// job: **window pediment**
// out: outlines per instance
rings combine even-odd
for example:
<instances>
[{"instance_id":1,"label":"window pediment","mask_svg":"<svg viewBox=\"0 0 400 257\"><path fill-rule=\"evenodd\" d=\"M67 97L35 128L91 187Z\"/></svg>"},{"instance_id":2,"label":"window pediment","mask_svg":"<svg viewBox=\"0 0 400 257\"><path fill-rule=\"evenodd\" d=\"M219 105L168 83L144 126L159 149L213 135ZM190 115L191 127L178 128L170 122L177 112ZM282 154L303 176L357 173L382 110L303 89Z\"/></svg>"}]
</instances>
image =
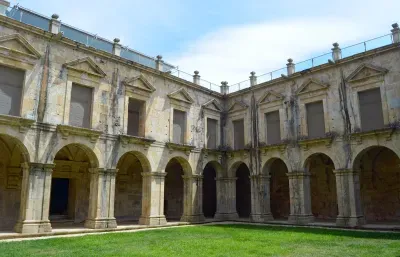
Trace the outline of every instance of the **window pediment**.
<instances>
[{"instance_id":1,"label":"window pediment","mask_svg":"<svg viewBox=\"0 0 400 257\"><path fill-rule=\"evenodd\" d=\"M168 94L168 97L172 100L176 101L177 102L183 103L187 105L190 105L195 102L194 101L192 97L189 94L184 88L182 88L180 89L175 91Z\"/></svg>"},{"instance_id":2,"label":"window pediment","mask_svg":"<svg viewBox=\"0 0 400 257\"><path fill-rule=\"evenodd\" d=\"M0 49L9 51L10 52L15 55L20 56L25 56L34 59L38 59L42 56L41 55L24 37L18 34L10 34L12 35L8 35L1 37L0 38Z\"/></svg>"},{"instance_id":3,"label":"window pediment","mask_svg":"<svg viewBox=\"0 0 400 257\"><path fill-rule=\"evenodd\" d=\"M265 92L263 96L262 96L258 102L259 107L261 105L262 105L270 103L274 103L283 101L284 98L282 94L274 92L275 91L270 90L270 91Z\"/></svg>"},{"instance_id":4,"label":"window pediment","mask_svg":"<svg viewBox=\"0 0 400 257\"><path fill-rule=\"evenodd\" d=\"M128 90L137 91L143 91L147 93L151 93L155 91L156 91L156 89L145 77L145 76L141 74L141 75L131 78L125 80L123 83L127 88Z\"/></svg>"},{"instance_id":5,"label":"window pediment","mask_svg":"<svg viewBox=\"0 0 400 257\"><path fill-rule=\"evenodd\" d=\"M296 92L296 95L301 95L318 92L321 91L325 91L329 88L329 84L325 84L314 79L309 79L305 81Z\"/></svg>"},{"instance_id":6,"label":"window pediment","mask_svg":"<svg viewBox=\"0 0 400 257\"><path fill-rule=\"evenodd\" d=\"M208 101L202 105L202 108L205 109L210 110L216 112L222 112L222 109L220 105L216 99L211 99L213 100Z\"/></svg>"},{"instance_id":7,"label":"window pediment","mask_svg":"<svg viewBox=\"0 0 400 257\"><path fill-rule=\"evenodd\" d=\"M360 66L346 78L346 81L353 85L358 84L360 84L371 83L383 80L383 76L389 71L387 69L368 64L364 64Z\"/></svg>"},{"instance_id":8,"label":"window pediment","mask_svg":"<svg viewBox=\"0 0 400 257\"><path fill-rule=\"evenodd\" d=\"M105 77L106 73L97 65L95 63L90 57L84 57L86 58L77 59L77 60L66 63L63 65L68 69L70 69L80 73L84 73L90 75L98 77Z\"/></svg>"},{"instance_id":9,"label":"window pediment","mask_svg":"<svg viewBox=\"0 0 400 257\"><path fill-rule=\"evenodd\" d=\"M243 111L247 110L248 106L247 104L241 101L235 101L228 110L229 114L230 113L236 112Z\"/></svg>"}]
</instances>

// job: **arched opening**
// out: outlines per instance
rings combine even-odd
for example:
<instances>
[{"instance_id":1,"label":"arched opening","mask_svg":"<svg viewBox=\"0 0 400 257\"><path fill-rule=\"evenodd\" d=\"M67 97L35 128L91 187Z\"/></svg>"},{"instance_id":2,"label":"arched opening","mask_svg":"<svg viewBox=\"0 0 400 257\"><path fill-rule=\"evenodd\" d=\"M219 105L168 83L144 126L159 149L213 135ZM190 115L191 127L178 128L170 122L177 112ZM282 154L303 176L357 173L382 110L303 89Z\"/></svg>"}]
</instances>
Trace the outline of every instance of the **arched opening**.
<instances>
[{"instance_id":1,"label":"arched opening","mask_svg":"<svg viewBox=\"0 0 400 257\"><path fill-rule=\"evenodd\" d=\"M310 156L306 161L306 169L310 174L311 209L313 214L317 220L331 221L337 218L338 212L337 198L336 187L336 180L335 176L333 172L335 168L332 160L326 155L321 153L317 153Z\"/></svg>"},{"instance_id":2,"label":"arched opening","mask_svg":"<svg viewBox=\"0 0 400 257\"><path fill-rule=\"evenodd\" d=\"M82 145L76 144L71 144L65 146L58 151L54 159L55 167L53 171L52 178L50 202L49 217L53 227L62 225L82 223L86 220L88 216L90 191L90 174L89 169L98 167L97 160L93 152L88 148Z\"/></svg>"},{"instance_id":3,"label":"arched opening","mask_svg":"<svg viewBox=\"0 0 400 257\"><path fill-rule=\"evenodd\" d=\"M21 142L9 136L4 135L0 135L0 231L12 231L18 219L19 215L21 199L21 189L22 175L21 164L25 162L29 162L29 157L27 156L27 152Z\"/></svg>"},{"instance_id":4,"label":"arched opening","mask_svg":"<svg viewBox=\"0 0 400 257\"><path fill-rule=\"evenodd\" d=\"M270 174L270 194L271 212L275 220L288 219L290 212L290 203L289 180L287 175L288 171L285 163L280 159L277 158L270 161L267 166L268 168L268 174Z\"/></svg>"},{"instance_id":5,"label":"arched opening","mask_svg":"<svg viewBox=\"0 0 400 257\"><path fill-rule=\"evenodd\" d=\"M184 169L181 164L177 158L172 158L168 163L165 170L167 174L165 179L164 202L164 214L168 222L169 221L175 221L179 220L183 214L183 210L184 206L183 202L184 200L183 195L184 197L184 180L183 182Z\"/></svg>"},{"instance_id":6,"label":"arched opening","mask_svg":"<svg viewBox=\"0 0 400 257\"><path fill-rule=\"evenodd\" d=\"M385 147L380 147L376 146L365 150L357 156L354 169L359 170L361 197L365 218L368 223L380 223L378 222L396 223L400 222L400 159L393 151Z\"/></svg>"},{"instance_id":7,"label":"arched opening","mask_svg":"<svg viewBox=\"0 0 400 257\"><path fill-rule=\"evenodd\" d=\"M217 197L216 180L217 172L213 164L214 163L209 162L205 167L203 173L203 186L202 190L203 194L202 198L203 204L203 212L205 217L208 218L213 218L216 212L217 204Z\"/></svg>"},{"instance_id":8,"label":"arched opening","mask_svg":"<svg viewBox=\"0 0 400 257\"><path fill-rule=\"evenodd\" d=\"M237 176L236 185L236 207L239 218L248 218L250 217L251 209L251 191L250 176L250 172L246 164L242 163L238 166L238 167L236 171L236 178Z\"/></svg>"},{"instance_id":9,"label":"arched opening","mask_svg":"<svg viewBox=\"0 0 400 257\"><path fill-rule=\"evenodd\" d=\"M141 163L146 161L140 153L128 152L121 157L117 165L118 173L117 171L115 190L115 206L114 210L116 219L118 224L138 222L141 215L142 205L142 173L145 172L146 163Z\"/></svg>"}]
</instances>

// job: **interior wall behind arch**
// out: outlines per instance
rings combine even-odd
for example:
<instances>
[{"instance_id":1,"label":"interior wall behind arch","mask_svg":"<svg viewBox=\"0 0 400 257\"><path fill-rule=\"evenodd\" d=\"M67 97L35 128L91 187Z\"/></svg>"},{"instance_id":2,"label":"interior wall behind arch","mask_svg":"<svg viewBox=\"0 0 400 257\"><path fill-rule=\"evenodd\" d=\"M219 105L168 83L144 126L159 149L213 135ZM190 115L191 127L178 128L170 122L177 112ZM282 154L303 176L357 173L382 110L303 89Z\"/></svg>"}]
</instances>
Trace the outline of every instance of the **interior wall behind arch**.
<instances>
[{"instance_id":1,"label":"interior wall behind arch","mask_svg":"<svg viewBox=\"0 0 400 257\"><path fill-rule=\"evenodd\" d=\"M288 170L285 164L282 160L274 160L270 166L269 173L271 177L270 188L270 195L271 211L274 219L287 219L290 213L290 199L289 184L289 180L287 174Z\"/></svg>"}]
</instances>

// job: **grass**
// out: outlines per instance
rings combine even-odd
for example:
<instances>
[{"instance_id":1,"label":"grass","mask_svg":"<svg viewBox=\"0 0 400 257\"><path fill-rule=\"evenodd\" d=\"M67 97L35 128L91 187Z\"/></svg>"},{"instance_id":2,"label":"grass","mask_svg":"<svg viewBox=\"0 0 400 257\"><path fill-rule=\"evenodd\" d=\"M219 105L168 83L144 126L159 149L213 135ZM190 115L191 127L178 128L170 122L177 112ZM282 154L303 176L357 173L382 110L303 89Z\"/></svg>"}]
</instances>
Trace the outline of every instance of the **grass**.
<instances>
[{"instance_id":1,"label":"grass","mask_svg":"<svg viewBox=\"0 0 400 257\"><path fill-rule=\"evenodd\" d=\"M138 256L230 256L311 256L315 257L326 256L400 256L400 233L390 233L347 231L311 228L276 227L234 224L236 225L213 225L188 227L143 231L132 233L111 233L99 235L89 235L81 237L58 238L15 242L0 242L0 256Z\"/></svg>"}]
</instances>

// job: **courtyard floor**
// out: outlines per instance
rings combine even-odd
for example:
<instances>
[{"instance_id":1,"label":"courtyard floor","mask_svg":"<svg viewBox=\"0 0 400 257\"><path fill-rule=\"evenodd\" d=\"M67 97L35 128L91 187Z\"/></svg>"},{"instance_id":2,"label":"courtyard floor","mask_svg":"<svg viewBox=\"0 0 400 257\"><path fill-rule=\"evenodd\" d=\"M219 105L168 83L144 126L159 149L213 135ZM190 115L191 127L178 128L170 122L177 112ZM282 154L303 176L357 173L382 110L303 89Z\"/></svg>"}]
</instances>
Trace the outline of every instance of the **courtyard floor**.
<instances>
[{"instance_id":1,"label":"courtyard floor","mask_svg":"<svg viewBox=\"0 0 400 257\"><path fill-rule=\"evenodd\" d=\"M178 227L130 232L124 232L45 239L33 240L26 240L15 242L0 242L0 256L6 256L138 256L258 256L316 256L400 256L400 233L392 232L380 232L309 228L247 225L243 224L222 224L220 225L213 225Z\"/></svg>"}]
</instances>

